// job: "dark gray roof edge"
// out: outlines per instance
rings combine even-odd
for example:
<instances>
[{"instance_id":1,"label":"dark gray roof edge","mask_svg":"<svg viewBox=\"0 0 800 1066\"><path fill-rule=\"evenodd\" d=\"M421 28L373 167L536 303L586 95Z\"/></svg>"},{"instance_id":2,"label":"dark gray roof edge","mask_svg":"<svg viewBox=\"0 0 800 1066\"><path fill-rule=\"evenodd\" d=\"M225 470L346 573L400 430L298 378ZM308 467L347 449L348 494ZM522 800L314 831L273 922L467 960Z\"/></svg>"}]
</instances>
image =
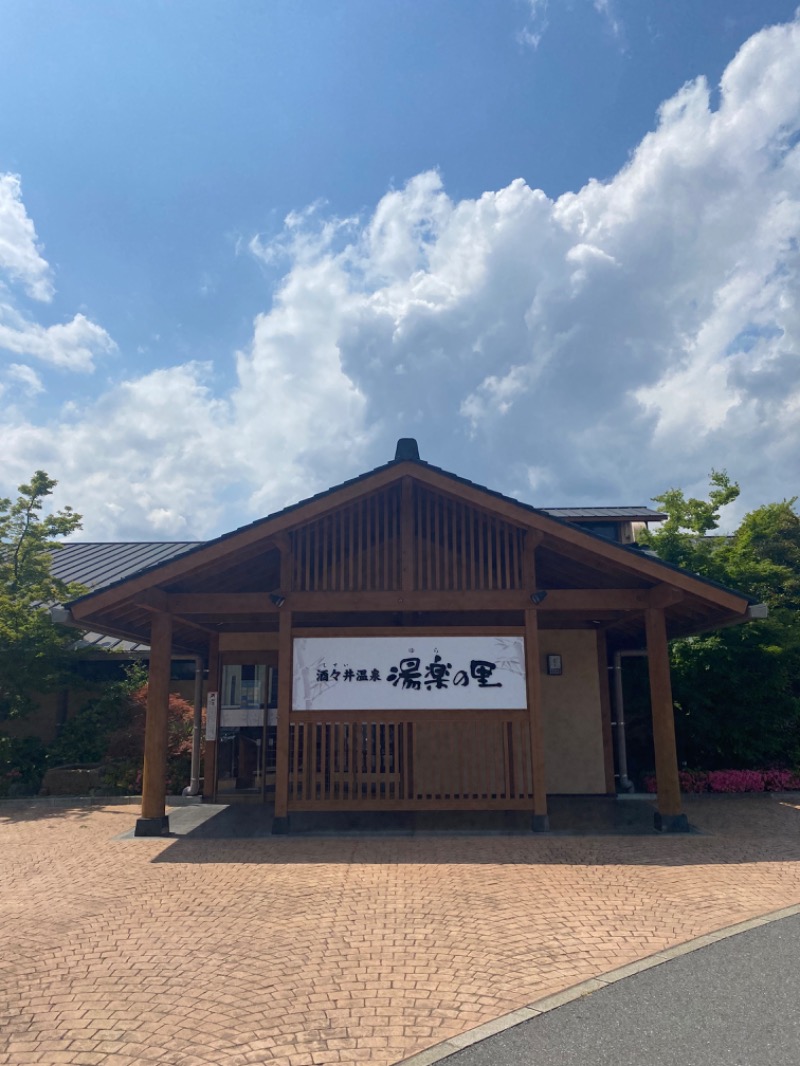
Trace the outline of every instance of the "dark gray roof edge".
<instances>
[{"instance_id":1,"label":"dark gray roof edge","mask_svg":"<svg viewBox=\"0 0 800 1066\"><path fill-rule=\"evenodd\" d=\"M206 544L210 542L197 539L187 541L173 540L153 540L141 541L125 540L103 541L92 540L88 541L78 540L63 541L57 544L58 548L84 547L89 548L132 547L149 547L158 548L166 546L179 546L184 545L188 548Z\"/></svg>"},{"instance_id":2,"label":"dark gray roof edge","mask_svg":"<svg viewBox=\"0 0 800 1066\"><path fill-rule=\"evenodd\" d=\"M82 602L125 583L135 576L139 577L159 570L180 558L184 559L211 546L233 538L247 530L253 529L298 510L306 506L373 477L396 466L408 464L424 467L458 484L473 488L489 496L514 505L529 513L544 517L567 528L576 529L583 535L620 551L642 558L641 549L616 543L589 530L581 529L580 525L492 489L419 459L393 459L388 462L288 506L276 512L253 521L208 541L198 543L180 555L161 561L69 602L67 606ZM673 572L689 576L711 587L740 597L753 604L757 601L738 590L730 588L677 566L667 563L656 556L646 556L652 561Z\"/></svg>"},{"instance_id":3,"label":"dark gray roof edge","mask_svg":"<svg viewBox=\"0 0 800 1066\"><path fill-rule=\"evenodd\" d=\"M635 545L614 545L640 557L644 556L672 572L688 576L710 587L739 597L747 601L751 606L760 602L757 598L749 595L738 589L728 586L690 570L664 560L654 553L649 551L645 552L642 548Z\"/></svg>"},{"instance_id":4,"label":"dark gray roof edge","mask_svg":"<svg viewBox=\"0 0 800 1066\"><path fill-rule=\"evenodd\" d=\"M578 506L544 507L538 508L549 514L561 517L570 515L574 518L590 518L598 521L642 518L664 520L669 516L662 512L656 511L644 505L635 505L599 506Z\"/></svg>"}]
</instances>

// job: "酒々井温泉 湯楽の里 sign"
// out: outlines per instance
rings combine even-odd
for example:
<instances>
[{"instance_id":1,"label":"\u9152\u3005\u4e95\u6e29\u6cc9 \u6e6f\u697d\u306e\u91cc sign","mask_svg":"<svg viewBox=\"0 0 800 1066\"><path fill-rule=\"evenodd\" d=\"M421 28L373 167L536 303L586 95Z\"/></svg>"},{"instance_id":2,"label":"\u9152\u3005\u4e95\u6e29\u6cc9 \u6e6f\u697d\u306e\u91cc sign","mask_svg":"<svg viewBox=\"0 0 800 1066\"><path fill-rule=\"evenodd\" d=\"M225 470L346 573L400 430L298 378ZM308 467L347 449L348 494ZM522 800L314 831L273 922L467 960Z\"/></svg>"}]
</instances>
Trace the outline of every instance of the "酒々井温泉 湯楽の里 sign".
<instances>
[{"instance_id":1,"label":"\u9152\u3005\u4e95\u6e29\u6cc9 \u6e6f\u697d\u306e\u91cc sign","mask_svg":"<svg viewBox=\"0 0 800 1066\"><path fill-rule=\"evenodd\" d=\"M523 636L428 636L412 634L401 637L297 637L293 643L293 711L368 710L510 709L527 707Z\"/></svg>"}]
</instances>

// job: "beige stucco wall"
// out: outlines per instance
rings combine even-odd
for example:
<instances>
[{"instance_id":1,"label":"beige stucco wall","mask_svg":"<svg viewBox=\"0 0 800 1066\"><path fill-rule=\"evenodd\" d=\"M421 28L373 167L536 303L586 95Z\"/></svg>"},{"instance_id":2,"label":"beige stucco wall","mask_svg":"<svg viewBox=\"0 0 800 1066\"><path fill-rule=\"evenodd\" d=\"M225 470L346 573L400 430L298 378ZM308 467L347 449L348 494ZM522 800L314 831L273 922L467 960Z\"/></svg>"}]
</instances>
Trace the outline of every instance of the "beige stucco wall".
<instances>
[{"instance_id":1,"label":"beige stucco wall","mask_svg":"<svg viewBox=\"0 0 800 1066\"><path fill-rule=\"evenodd\" d=\"M596 633L588 631L563 630L541 632L543 713L545 744L546 785L548 793L586 794L606 792ZM549 676L543 671L546 653L556 653L562 656L564 673L560 676Z\"/></svg>"}]
</instances>

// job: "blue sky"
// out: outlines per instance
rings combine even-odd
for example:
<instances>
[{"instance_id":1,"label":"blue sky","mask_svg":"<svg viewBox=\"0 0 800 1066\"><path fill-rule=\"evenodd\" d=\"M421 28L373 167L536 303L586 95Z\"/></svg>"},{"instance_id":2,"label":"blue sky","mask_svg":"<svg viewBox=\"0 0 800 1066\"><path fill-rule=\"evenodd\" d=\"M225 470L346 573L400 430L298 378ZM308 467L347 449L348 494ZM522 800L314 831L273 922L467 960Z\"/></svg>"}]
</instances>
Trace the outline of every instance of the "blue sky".
<instances>
[{"instance_id":1,"label":"blue sky","mask_svg":"<svg viewBox=\"0 0 800 1066\"><path fill-rule=\"evenodd\" d=\"M397 436L417 435L425 459L539 505L642 503L673 484L701 492L711 467L724 467L743 484L745 507L796 494L800 437L800 313L797 305L800 229L800 35L793 2L728 0L262 0L258 2L6 2L0 8L0 450L0 492L7 493L39 466L60 480L59 498L82 511L88 538L202 538L228 529L389 459Z\"/></svg>"}]
</instances>

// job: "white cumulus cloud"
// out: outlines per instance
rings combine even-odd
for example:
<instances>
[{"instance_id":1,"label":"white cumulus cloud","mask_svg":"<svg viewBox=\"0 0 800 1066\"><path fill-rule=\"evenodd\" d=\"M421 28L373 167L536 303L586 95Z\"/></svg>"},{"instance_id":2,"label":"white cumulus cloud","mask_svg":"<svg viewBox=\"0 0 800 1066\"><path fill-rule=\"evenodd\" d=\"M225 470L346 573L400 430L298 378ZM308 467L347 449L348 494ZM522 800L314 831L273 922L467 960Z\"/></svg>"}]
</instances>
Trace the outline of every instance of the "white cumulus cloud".
<instances>
[{"instance_id":1,"label":"white cumulus cloud","mask_svg":"<svg viewBox=\"0 0 800 1066\"><path fill-rule=\"evenodd\" d=\"M18 355L32 357L52 366L72 371L89 372L94 370L97 356L114 350L116 345L107 332L81 314L76 314L70 322L63 324L59 323L46 327L25 318L10 305L0 304L0 349Z\"/></svg>"},{"instance_id":2,"label":"white cumulus cloud","mask_svg":"<svg viewBox=\"0 0 800 1066\"><path fill-rule=\"evenodd\" d=\"M73 371L88 372L94 370L96 356L115 350L115 344L107 332L82 314L76 314L69 322L43 325L21 309L17 290L20 285L26 295L40 302L51 302L55 293L50 266L42 255L34 225L23 203L19 175L0 172L0 353L34 358L52 366Z\"/></svg>"},{"instance_id":3,"label":"white cumulus cloud","mask_svg":"<svg viewBox=\"0 0 800 1066\"><path fill-rule=\"evenodd\" d=\"M20 179L16 174L0 174L0 271L7 273L10 278L23 284L28 294L37 300L46 301L51 299L54 291L49 265L41 255L33 222L29 217L22 200Z\"/></svg>"},{"instance_id":4,"label":"white cumulus cloud","mask_svg":"<svg viewBox=\"0 0 800 1066\"><path fill-rule=\"evenodd\" d=\"M417 175L391 191L362 219L338 219L319 206L293 213L277 242L252 241L251 252L286 267L270 306L255 318L251 342L235 355L236 382L220 392L211 366L184 364L133 378L96 400L42 425L14 410L0 415L9 473L20 479L38 465L62 481L63 496L87 515L86 533L110 536L202 536L234 527L391 458L396 437L417 435L425 459L537 504L642 503L671 484L700 492L712 467L726 467L743 485L748 506L797 492L800 407L800 23L764 29L745 44L724 73L717 107L703 78L689 83L662 105L652 128L617 175L553 199L519 179L472 199L453 200L436 170Z\"/></svg>"},{"instance_id":5,"label":"white cumulus cloud","mask_svg":"<svg viewBox=\"0 0 800 1066\"><path fill-rule=\"evenodd\" d=\"M27 396L34 396L44 391L44 387L41 378L33 368L25 364L17 364L13 363L9 365L7 373L7 379L17 384L24 392Z\"/></svg>"}]
</instances>

